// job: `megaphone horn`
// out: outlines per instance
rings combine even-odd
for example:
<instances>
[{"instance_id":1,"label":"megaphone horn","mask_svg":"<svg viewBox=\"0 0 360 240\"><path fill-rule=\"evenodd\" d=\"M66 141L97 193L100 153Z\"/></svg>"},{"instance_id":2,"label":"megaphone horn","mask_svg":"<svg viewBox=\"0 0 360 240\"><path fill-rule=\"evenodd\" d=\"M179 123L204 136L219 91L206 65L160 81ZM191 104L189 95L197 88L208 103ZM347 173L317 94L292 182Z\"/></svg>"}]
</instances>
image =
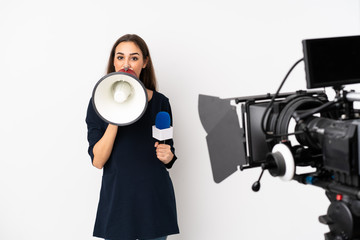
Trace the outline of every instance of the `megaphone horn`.
<instances>
[{"instance_id":1,"label":"megaphone horn","mask_svg":"<svg viewBox=\"0 0 360 240\"><path fill-rule=\"evenodd\" d=\"M145 112L148 101L146 89L143 84L130 69L127 71L110 73L106 75L98 81L93 90L92 99L93 105L96 112L105 122L120 126L124 126L129 125L137 121Z\"/></svg>"}]
</instances>

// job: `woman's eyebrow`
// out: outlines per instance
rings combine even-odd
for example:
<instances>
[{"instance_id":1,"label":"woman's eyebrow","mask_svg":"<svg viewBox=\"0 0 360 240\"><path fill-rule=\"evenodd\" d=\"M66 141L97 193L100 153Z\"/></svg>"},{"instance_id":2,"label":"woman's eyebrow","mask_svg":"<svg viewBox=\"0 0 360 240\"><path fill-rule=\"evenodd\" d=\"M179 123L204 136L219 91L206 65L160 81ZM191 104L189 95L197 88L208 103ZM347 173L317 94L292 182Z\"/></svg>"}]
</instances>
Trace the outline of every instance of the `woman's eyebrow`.
<instances>
[{"instance_id":1,"label":"woman's eyebrow","mask_svg":"<svg viewBox=\"0 0 360 240\"><path fill-rule=\"evenodd\" d=\"M136 52L134 53L130 53L131 57L133 55L140 55L140 54ZM125 54L121 52L117 52L116 54L122 55L126 55Z\"/></svg>"}]
</instances>

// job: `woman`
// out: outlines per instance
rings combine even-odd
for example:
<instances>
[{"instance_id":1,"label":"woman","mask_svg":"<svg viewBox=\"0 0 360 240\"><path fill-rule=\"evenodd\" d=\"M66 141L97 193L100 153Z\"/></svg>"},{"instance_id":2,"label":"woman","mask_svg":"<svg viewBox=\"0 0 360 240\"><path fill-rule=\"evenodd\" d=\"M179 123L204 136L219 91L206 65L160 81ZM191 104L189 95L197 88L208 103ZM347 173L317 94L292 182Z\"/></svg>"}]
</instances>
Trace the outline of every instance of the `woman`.
<instances>
[{"instance_id":1,"label":"woman","mask_svg":"<svg viewBox=\"0 0 360 240\"><path fill-rule=\"evenodd\" d=\"M147 46L143 39L136 35L128 35L123 36L116 41L111 51L108 63L107 73L130 69L134 72L143 83L146 88L148 96L148 106L143 116L137 121L131 125L119 127L105 122L95 113L91 99L88 107L86 121L88 129L89 153L91 157L93 166L103 170L102 184L97 214L94 229L94 236L112 240L133 240L137 239L146 240L150 239L163 240L169 235L179 233L176 210L174 190L167 168L171 168L176 159L172 140L168 140L165 144L159 144L152 136L152 127L155 123L156 114L161 111L166 111L171 115L171 109L168 98L156 91L156 80L150 54Z\"/></svg>"}]
</instances>

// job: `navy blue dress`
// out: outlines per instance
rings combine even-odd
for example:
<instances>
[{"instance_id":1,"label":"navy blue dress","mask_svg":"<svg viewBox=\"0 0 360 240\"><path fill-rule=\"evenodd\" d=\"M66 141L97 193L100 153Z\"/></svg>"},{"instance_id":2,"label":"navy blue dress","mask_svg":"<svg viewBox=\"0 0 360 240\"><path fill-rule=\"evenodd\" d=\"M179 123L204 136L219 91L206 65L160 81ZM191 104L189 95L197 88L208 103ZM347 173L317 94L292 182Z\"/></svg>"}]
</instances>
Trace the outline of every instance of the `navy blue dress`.
<instances>
[{"instance_id":1,"label":"navy blue dress","mask_svg":"<svg viewBox=\"0 0 360 240\"><path fill-rule=\"evenodd\" d=\"M166 111L171 115L171 108L168 98L155 90L153 95L144 114L137 122L127 126L119 127L111 155L103 169L102 185L93 235L99 237L114 240L124 240L149 239L179 233L174 190L167 168L170 168L176 159L176 157L167 165L163 164L157 157L154 145L157 140L152 137L152 127L155 123L156 114L161 111ZM96 114L90 99L86 120L88 130L89 154L93 160L93 148L103 135L108 125ZM173 140L167 140L166 144L170 145L174 154Z\"/></svg>"}]
</instances>

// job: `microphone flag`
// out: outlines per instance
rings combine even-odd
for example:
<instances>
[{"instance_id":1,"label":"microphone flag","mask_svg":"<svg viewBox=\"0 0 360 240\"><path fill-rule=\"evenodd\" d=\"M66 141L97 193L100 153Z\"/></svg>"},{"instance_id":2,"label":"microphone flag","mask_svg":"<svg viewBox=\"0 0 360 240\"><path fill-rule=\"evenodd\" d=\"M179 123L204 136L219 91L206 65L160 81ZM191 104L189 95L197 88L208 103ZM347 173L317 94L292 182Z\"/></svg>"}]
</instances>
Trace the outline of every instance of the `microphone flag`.
<instances>
[{"instance_id":1,"label":"microphone flag","mask_svg":"<svg viewBox=\"0 0 360 240\"><path fill-rule=\"evenodd\" d=\"M153 132L153 138L157 139L157 140L161 141L173 138L173 127L170 126L171 122L169 113L162 111L156 115L155 124L152 128Z\"/></svg>"}]
</instances>

